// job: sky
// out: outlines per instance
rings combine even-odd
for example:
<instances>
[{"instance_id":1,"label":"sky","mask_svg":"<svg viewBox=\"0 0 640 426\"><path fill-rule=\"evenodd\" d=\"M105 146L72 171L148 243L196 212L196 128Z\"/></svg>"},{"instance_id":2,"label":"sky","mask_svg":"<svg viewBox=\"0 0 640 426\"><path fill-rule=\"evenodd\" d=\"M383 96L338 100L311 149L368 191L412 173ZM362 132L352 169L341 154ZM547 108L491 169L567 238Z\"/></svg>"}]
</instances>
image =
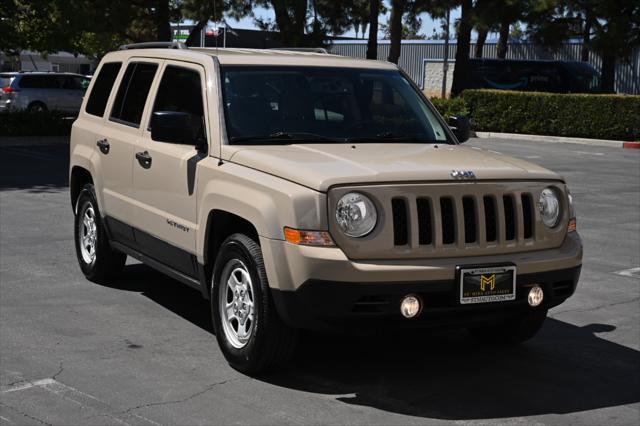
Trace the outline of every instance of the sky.
<instances>
[{"instance_id":1,"label":"sky","mask_svg":"<svg viewBox=\"0 0 640 426\"><path fill-rule=\"evenodd\" d=\"M421 17L423 22L421 30L421 33L427 36L432 34L434 29L440 33L442 21L433 19L427 14L423 14ZM227 19L228 24L233 28L246 29L257 29L253 17L246 17L240 20ZM274 19L274 13L272 9L258 8L254 8L254 14L262 19ZM450 32L452 39L454 36L454 21L460 17L460 8L456 8L451 11L450 28ZM389 12L385 15L381 15L378 21L382 24L388 23L389 17ZM341 35L348 37L355 37L355 32L353 28ZM358 36L363 37L360 33Z\"/></svg>"}]
</instances>

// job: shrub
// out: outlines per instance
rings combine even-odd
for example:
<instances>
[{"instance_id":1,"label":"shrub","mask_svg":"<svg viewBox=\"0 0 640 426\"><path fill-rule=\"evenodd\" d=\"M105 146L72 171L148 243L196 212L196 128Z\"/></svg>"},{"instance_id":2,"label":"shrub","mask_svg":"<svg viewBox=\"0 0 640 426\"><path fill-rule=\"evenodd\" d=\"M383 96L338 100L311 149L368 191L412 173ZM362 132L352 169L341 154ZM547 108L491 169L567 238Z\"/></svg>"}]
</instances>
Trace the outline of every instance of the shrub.
<instances>
[{"instance_id":1,"label":"shrub","mask_svg":"<svg viewBox=\"0 0 640 426\"><path fill-rule=\"evenodd\" d=\"M442 116L446 118L453 116L468 116L469 112L467 105L464 99L460 97L453 98L449 99L443 98L434 98L429 99L437 109Z\"/></svg>"},{"instance_id":2,"label":"shrub","mask_svg":"<svg viewBox=\"0 0 640 426\"><path fill-rule=\"evenodd\" d=\"M14 110L0 112L0 137L11 136L62 136L70 134L72 124L75 118L71 117L67 114L53 111L45 113L31 113L21 110Z\"/></svg>"},{"instance_id":3,"label":"shrub","mask_svg":"<svg viewBox=\"0 0 640 426\"><path fill-rule=\"evenodd\" d=\"M640 136L640 96L617 95L563 94L490 90L474 90L464 90L461 96L468 106L474 130L515 133L562 136L621 140L637 140Z\"/></svg>"}]
</instances>

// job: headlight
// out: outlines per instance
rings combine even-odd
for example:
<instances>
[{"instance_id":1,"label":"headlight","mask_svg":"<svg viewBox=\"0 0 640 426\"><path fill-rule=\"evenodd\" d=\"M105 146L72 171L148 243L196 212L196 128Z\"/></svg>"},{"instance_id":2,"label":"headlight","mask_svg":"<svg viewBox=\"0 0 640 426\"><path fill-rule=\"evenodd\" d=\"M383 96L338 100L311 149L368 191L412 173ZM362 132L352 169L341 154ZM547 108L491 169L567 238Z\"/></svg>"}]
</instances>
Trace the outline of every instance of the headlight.
<instances>
[{"instance_id":1,"label":"headlight","mask_svg":"<svg viewBox=\"0 0 640 426\"><path fill-rule=\"evenodd\" d=\"M359 193L348 193L341 197L336 206L336 220L340 228L347 236L354 237L362 237L370 233L375 227L377 220L377 213L374 203L366 196Z\"/></svg>"},{"instance_id":2,"label":"headlight","mask_svg":"<svg viewBox=\"0 0 640 426\"><path fill-rule=\"evenodd\" d=\"M546 188L540 193L539 204L539 210L543 222L547 227L552 228L557 225L560 215L560 204L555 191L550 188Z\"/></svg>"}]
</instances>

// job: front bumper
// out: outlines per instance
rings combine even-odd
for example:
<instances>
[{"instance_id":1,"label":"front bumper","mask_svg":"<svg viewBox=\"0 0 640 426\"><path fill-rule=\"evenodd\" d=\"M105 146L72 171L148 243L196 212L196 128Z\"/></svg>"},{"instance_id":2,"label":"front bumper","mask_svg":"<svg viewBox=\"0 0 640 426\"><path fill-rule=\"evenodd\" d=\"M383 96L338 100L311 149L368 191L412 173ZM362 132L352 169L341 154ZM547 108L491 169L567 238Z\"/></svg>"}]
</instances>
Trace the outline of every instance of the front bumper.
<instances>
[{"instance_id":1,"label":"front bumper","mask_svg":"<svg viewBox=\"0 0 640 426\"><path fill-rule=\"evenodd\" d=\"M521 275L517 276L515 301L469 305L461 305L458 301L458 285L456 280L409 283L363 284L358 283L330 282L311 280L306 282L295 292L272 290L274 301L283 320L292 327L321 330L377 329L383 328L468 326L494 322L533 309L549 309L560 304L574 293L580 275L581 265L569 269ZM407 294L416 294L423 300L423 309L419 316L410 320L404 319L400 314L400 299ZM542 304L536 308L531 308L527 303L528 289L534 284L539 284L543 289L545 297Z\"/></svg>"},{"instance_id":2,"label":"front bumper","mask_svg":"<svg viewBox=\"0 0 640 426\"><path fill-rule=\"evenodd\" d=\"M582 259L582 244L578 233L571 232L561 246L553 249L503 255L437 259L358 261L349 260L339 248L330 248L297 246L283 241L260 238L261 245L273 298L280 316L290 325L297 328L330 329L364 325L389 326L429 326L462 325L498 319L529 308L526 302L526 287L539 283L545 292L545 299L540 309L548 309L561 303L574 293L578 281ZM456 299L457 290L456 271L457 265L514 264L517 268L517 297L515 301L461 306ZM410 293L422 296L425 306L418 319L406 320L399 313L400 298Z\"/></svg>"}]
</instances>

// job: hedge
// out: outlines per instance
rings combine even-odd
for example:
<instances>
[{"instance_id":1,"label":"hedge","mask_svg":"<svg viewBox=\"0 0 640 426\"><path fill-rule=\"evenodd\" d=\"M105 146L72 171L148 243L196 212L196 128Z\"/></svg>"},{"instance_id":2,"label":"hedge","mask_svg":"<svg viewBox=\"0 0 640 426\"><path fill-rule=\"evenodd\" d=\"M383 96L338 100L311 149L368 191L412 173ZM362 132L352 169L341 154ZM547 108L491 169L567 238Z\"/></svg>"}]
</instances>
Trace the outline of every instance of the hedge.
<instances>
[{"instance_id":1,"label":"hedge","mask_svg":"<svg viewBox=\"0 0 640 426\"><path fill-rule=\"evenodd\" d=\"M474 90L465 90L461 95L468 108L474 130L499 132L623 140L640 140L640 96L618 95L562 94L489 90Z\"/></svg>"},{"instance_id":2,"label":"hedge","mask_svg":"<svg viewBox=\"0 0 640 426\"><path fill-rule=\"evenodd\" d=\"M75 118L71 117L67 114L58 112L38 113L32 113L19 110L17 111L6 111L0 112L0 137L13 136L60 136L69 135L71 131L71 127Z\"/></svg>"},{"instance_id":3,"label":"hedge","mask_svg":"<svg viewBox=\"0 0 640 426\"><path fill-rule=\"evenodd\" d=\"M443 117L459 116L469 116L469 111L466 103L464 99L460 97L454 98L434 98L429 99Z\"/></svg>"}]
</instances>

